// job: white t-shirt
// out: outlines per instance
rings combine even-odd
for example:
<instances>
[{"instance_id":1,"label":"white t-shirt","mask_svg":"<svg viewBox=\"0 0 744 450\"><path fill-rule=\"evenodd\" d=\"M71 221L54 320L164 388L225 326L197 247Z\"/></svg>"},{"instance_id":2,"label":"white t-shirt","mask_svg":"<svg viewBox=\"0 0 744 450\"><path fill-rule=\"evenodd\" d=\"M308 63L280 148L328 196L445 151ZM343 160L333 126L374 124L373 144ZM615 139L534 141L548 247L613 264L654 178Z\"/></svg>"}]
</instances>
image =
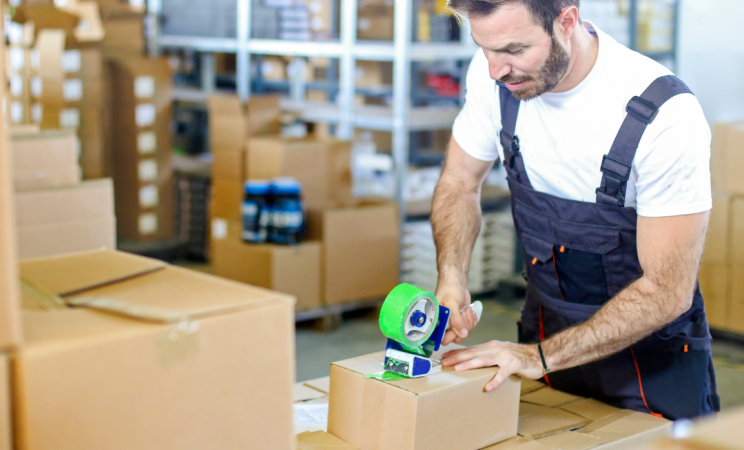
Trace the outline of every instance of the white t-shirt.
<instances>
[{"instance_id":1,"label":"white t-shirt","mask_svg":"<svg viewBox=\"0 0 744 450\"><path fill-rule=\"evenodd\" d=\"M658 63L621 45L590 23L583 21L587 28L596 31L599 42L598 58L589 75L574 89L561 93L548 93L521 104L516 128L527 173L534 189L563 198L593 203L597 200L595 190L602 184L600 166L604 155L608 153L626 114L625 109L630 99L642 93L657 78L672 73ZM647 217L664 217L704 212L712 207L710 175L710 130L698 101L693 95L683 94L672 98L662 106L656 119L647 127L636 153L626 191L626 206L635 207L639 215ZM453 129L454 139L467 153L479 160L492 161L503 157L499 136L501 125L498 87L489 75L487 58L479 50L472 60L467 77L466 104L456 119Z\"/></svg>"}]
</instances>

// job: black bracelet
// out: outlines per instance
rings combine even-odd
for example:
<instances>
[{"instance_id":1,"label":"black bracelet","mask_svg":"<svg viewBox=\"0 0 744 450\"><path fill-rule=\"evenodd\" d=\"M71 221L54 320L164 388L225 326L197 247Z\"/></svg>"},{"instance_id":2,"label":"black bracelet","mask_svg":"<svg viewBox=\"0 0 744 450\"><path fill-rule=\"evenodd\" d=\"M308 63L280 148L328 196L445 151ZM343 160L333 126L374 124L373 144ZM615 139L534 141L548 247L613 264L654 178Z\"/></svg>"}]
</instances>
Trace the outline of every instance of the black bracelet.
<instances>
[{"instance_id":1,"label":"black bracelet","mask_svg":"<svg viewBox=\"0 0 744 450\"><path fill-rule=\"evenodd\" d=\"M545 358L543 352L542 348L541 343L538 343L538 348L543 367L544 371L544 375L550 373L550 369L547 366Z\"/></svg>"}]
</instances>

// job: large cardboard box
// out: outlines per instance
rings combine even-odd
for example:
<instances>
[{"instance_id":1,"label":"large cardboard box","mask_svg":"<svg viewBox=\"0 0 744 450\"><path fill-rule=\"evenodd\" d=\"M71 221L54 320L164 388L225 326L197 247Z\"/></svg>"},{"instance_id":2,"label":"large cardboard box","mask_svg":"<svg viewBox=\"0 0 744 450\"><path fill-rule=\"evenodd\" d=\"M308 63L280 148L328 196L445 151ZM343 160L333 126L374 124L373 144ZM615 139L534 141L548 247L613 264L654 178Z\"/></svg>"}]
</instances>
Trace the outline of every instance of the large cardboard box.
<instances>
[{"instance_id":1,"label":"large cardboard box","mask_svg":"<svg viewBox=\"0 0 744 450\"><path fill-rule=\"evenodd\" d=\"M708 229L702 262L706 264L727 264L729 261L728 255L729 251L730 231L729 233L730 221L730 208L731 196L727 194L713 193L713 204L710 215Z\"/></svg>"},{"instance_id":2,"label":"large cardboard box","mask_svg":"<svg viewBox=\"0 0 744 450\"><path fill-rule=\"evenodd\" d=\"M222 218L234 221L238 221L242 220L241 207L243 200L243 184L239 182L222 179L213 179L210 197L210 216L213 218Z\"/></svg>"},{"instance_id":3,"label":"large cardboard box","mask_svg":"<svg viewBox=\"0 0 744 450\"><path fill-rule=\"evenodd\" d=\"M495 391L485 394L484 387L500 369L494 367L462 372L457 372L449 368L422 378L388 381L366 377L383 371L384 352L369 355L331 364L331 376L328 432L360 450L445 450L460 449L475 450L516 436L520 393L520 378L515 376L509 378Z\"/></svg>"},{"instance_id":4,"label":"large cardboard box","mask_svg":"<svg viewBox=\"0 0 744 450\"><path fill-rule=\"evenodd\" d=\"M127 449L192 450L208 448L293 450L292 389L295 374L292 298L282 294L240 284L128 254L111 251L99 251L54 258L27 261L21 264L21 277L32 289L24 291L24 318L26 344L11 355L17 450L54 449L98 450L103 449ZM47 310L39 304L59 306Z\"/></svg>"},{"instance_id":5,"label":"large cardboard box","mask_svg":"<svg viewBox=\"0 0 744 450\"><path fill-rule=\"evenodd\" d=\"M19 304L17 278L17 260L15 236L15 213L13 203L12 169L12 158L9 148L7 126L5 118L5 108L0 108L0 351L18 345L21 341L21 324L19 314ZM5 46L0 44L0 61L6 61ZM0 71L0 85L5 86L5 71ZM0 35L4 35L4 21L0 21ZM0 91L0 102L4 101L5 91L4 89Z\"/></svg>"},{"instance_id":6,"label":"large cardboard box","mask_svg":"<svg viewBox=\"0 0 744 450\"><path fill-rule=\"evenodd\" d=\"M0 353L0 450L12 450L12 435L11 412L9 368L6 354Z\"/></svg>"},{"instance_id":7,"label":"large cardboard box","mask_svg":"<svg viewBox=\"0 0 744 450\"><path fill-rule=\"evenodd\" d=\"M215 275L292 295L297 298L297 311L321 307L320 291L321 271L321 244L317 242L303 242L295 246L268 244L251 244L243 242L239 236L228 235L221 238L212 240L211 257Z\"/></svg>"},{"instance_id":8,"label":"large cardboard box","mask_svg":"<svg viewBox=\"0 0 744 450\"><path fill-rule=\"evenodd\" d=\"M113 187L110 179L102 179L64 187L16 192L16 210L18 253L21 259L41 257L105 248L114 249L116 245L116 220L114 216L114 206Z\"/></svg>"},{"instance_id":9,"label":"large cardboard box","mask_svg":"<svg viewBox=\"0 0 744 450\"><path fill-rule=\"evenodd\" d=\"M65 49L65 33L61 30L44 29L40 31L34 48L30 54L30 74L48 79L77 78L100 80L103 75L103 61L100 49L96 48L78 49Z\"/></svg>"},{"instance_id":10,"label":"large cardboard box","mask_svg":"<svg viewBox=\"0 0 744 450\"><path fill-rule=\"evenodd\" d=\"M320 210L308 210L308 237L312 240L318 240L323 243L322 258L322 296L324 304L335 304L373 298L384 298L390 290L398 284L399 228L399 220L397 204L386 202L362 201L357 203Z\"/></svg>"},{"instance_id":11,"label":"large cardboard box","mask_svg":"<svg viewBox=\"0 0 744 450\"><path fill-rule=\"evenodd\" d=\"M13 178L15 189L20 190L56 187L77 184L80 180L80 168L78 162L79 142L77 137L73 131L62 131L28 132L24 131L11 135L11 147L13 155Z\"/></svg>"},{"instance_id":12,"label":"large cardboard box","mask_svg":"<svg viewBox=\"0 0 744 450\"><path fill-rule=\"evenodd\" d=\"M105 32L105 36L102 41L101 48L104 56L112 58L133 57L142 56L145 49L144 24L144 14L139 15L117 16L104 17L103 24Z\"/></svg>"},{"instance_id":13,"label":"large cardboard box","mask_svg":"<svg viewBox=\"0 0 744 450\"><path fill-rule=\"evenodd\" d=\"M246 170L248 180L270 180L277 177L293 177L302 185L302 197L307 208L321 208L333 203L351 198L351 142L332 140L327 141L312 139L290 139L277 137L250 138Z\"/></svg>"}]
</instances>

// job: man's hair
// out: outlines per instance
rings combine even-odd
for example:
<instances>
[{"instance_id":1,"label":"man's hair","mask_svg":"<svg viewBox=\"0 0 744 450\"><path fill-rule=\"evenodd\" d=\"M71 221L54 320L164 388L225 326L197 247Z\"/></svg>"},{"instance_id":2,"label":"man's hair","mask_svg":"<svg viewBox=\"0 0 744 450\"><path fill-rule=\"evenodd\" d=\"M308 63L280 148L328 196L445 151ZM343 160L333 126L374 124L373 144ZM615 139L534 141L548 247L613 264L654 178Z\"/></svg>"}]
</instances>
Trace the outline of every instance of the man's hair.
<instances>
[{"instance_id":1,"label":"man's hair","mask_svg":"<svg viewBox=\"0 0 744 450\"><path fill-rule=\"evenodd\" d=\"M487 16L506 4L515 3L524 5L530 12L536 23L542 26L549 35L553 35L553 24L562 11L569 6L575 6L578 8L580 4L580 0L448 0L447 6L461 19L468 17L473 18L478 18Z\"/></svg>"}]
</instances>

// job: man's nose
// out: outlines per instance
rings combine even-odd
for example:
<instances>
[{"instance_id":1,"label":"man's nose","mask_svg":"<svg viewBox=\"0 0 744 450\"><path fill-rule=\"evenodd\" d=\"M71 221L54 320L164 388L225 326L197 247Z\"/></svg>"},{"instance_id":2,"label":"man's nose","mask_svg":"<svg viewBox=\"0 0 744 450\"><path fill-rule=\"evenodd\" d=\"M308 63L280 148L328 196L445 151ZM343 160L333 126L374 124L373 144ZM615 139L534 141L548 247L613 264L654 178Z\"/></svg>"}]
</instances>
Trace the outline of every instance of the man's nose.
<instances>
[{"instance_id":1,"label":"man's nose","mask_svg":"<svg viewBox=\"0 0 744 450\"><path fill-rule=\"evenodd\" d=\"M510 74L512 70L511 66L503 61L498 56L494 56L489 58L489 71L490 77L494 80L499 80L506 76Z\"/></svg>"}]
</instances>

